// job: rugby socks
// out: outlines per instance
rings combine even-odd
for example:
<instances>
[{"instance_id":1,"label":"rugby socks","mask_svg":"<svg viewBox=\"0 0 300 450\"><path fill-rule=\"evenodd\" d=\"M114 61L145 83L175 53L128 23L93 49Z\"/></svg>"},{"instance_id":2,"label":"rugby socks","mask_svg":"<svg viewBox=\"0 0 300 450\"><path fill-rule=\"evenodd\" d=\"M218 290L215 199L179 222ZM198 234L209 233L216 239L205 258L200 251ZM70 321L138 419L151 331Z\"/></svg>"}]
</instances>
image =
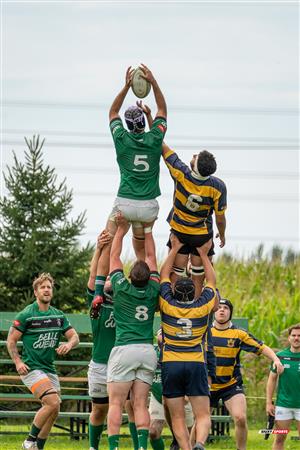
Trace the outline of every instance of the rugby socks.
<instances>
[{"instance_id":1,"label":"rugby socks","mask_svg":"<svg viewBox=\"0 0 300 450\"><path fill-rule=\"evenodd\" d=\"M153 439L150 439L150 443L153 449L156 450L164 450L165 448L163 439L160 436L160 438L152 440Z\"/></svg>"},{"instance_id":2,"label":"rugby socks","mask_svg":"<svg viewBox=\"0 0 300 450\"><path fill-rule=\"evenodd\" d=\"M40 431L40 429L33 424L35 423L32 423L31 429L27 438L27 441L35 442Z\"/></svg>"},{"instance_id":3,"label":"rugby socks","mask_svg":"<svg viewBox=\"0 0 300 450\"><path fill-rule=\"evenodd\" d=\"M138 441L138 448L141 449L146 450L147 448L147 443L148 439L149 431L148 429L139 429L138 431L137 429Z\"/></svg>"},{"instance_id":4,"label":"rugby socks","mask_svg":"<svg viewBox=\"0 0 300 450\"><path fill-rule=\"evenodd\" d=\"M109 450L118 450L119 448L119 443L120 435L110 435L112 436L108 436L109 448Z\"/></svg>"},{"instance_id":5,"label":"rugby socks","mask_svg":"<svg viewBox=\"0 0 300 450\"><path fill-rule=\"evenodd\" d=\"M89 439L90 447L91 447L96 450L98 450L99 444L103 430L104 426L103 424L99 425L94 425L89 422Z\"/></svg>"},{"instance_id":6,"label":"rugby socks","mask_svg":"<svg viewBox=\"0 0 300 450\"><path fill-rule=\"evenodd\" d=\"M43 439L38 437L36 441L38 450L43 450L46 442L46 439Z\"/></svg>"},{"instance_id":7,"label":"rugby socks","mask_svg":"<svg viewBox=\"0 0 300 450\"><path fill-rule=\"evenodd\" d=\"M134 450L138 450L139 446L137 430L134 422L129 422L129 428L131 436L133 442Z\"/></svg>"},{"instance_id":8,"label":"rugby socks","mask_svg":"<svg viewBox=\"0 0 300 450\"><path fill-rule=\"evenodd\" d=\"M95 282L95 292L94 297L98 296L103 296L104 286L106 278L105 276L98 276L97 274Z\"/></svg>"}]
</instances>

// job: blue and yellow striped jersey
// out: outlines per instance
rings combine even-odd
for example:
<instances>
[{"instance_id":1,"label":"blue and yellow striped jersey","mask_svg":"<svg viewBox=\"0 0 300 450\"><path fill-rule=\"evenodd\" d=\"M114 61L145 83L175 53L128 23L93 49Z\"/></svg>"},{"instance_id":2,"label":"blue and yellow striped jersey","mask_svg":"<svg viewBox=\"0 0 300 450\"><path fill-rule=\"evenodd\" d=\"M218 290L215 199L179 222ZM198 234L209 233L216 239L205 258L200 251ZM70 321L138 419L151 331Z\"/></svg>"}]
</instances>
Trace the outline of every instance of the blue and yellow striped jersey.
<instances>
[{"instance_id":1,"label":"blue and yellow striped jersey","mask_svg":"<svg viewBox=\"0 0 300 450\"><path fill-rule=\"evenodd\" d=\"M220 330L213 326L212 326L211 330L215 356L216 356L216 376L213 380L211 390L214 391L228 387L237 383L242 382L242 378L240 368L240 355L241 351L252 352L259 355L262 351L264 347L263 342L259 340L243 329L239 328L232 324L230 327L224 330Z\"/></svg>"},{"instance_id":2,"label":"blue and yellow striped jersey","mask_svg":"<svg viewBox=\"0 0 300 450\"><path fill-rule=\"evenodd\" d=\"M184 234L200 235L212 233L212 215L214 211L218 215L224 214L227 204L227 193L225 183L218 178L213 176L197 178L194 177L190 168L181 161L176 153L170 150L164 155L165 162L175 183L173 203L173 207L167 219L172 229Z\"/></svg>"},{"instance_id":3,"label":"blue and yellow striped jersey","mask_svg":"<svg viewBox=\"0 0 300 450\"><path fill-rule=\"evenodd\" d=\"M207 330L208 322L208 317L214 306L216 293L215 289L209 286L205 287L200 297L191 302L178 302L173 296L170 280L166 279L161 281L160 292L160 298L159 302L161 313L163 337L162 358L162 362L177 361L205 362L205 357L203 347L203 336Z\"/></svg>"}]
</instances>

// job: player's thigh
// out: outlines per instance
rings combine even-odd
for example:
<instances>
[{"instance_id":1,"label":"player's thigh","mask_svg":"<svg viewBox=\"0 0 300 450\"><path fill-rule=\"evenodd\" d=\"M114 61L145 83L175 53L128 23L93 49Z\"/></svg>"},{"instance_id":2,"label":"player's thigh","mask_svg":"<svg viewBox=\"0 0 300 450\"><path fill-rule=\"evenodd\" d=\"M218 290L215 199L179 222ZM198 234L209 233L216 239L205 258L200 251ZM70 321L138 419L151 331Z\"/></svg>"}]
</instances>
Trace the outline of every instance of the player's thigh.
<instances>
[{"instance_id":1,"label":"player's thigh","mask_svg":"<svg viewBox=\"0 0 300 450\"><path fill-rule=\"evenodd\" d=\"M244 394L237 394L228 399L224 401L225 405L229 412L232 418L235 419L246 418L247 410L246 398Z\"/></svg>"},{"instance_id":2,"label":"player's thigh","mask_svg":"<svg viewBox=\"0 0 300 450\"><path fill-rule=\"evenodd\" d=\"M174 419L178 419L185 420L185 408L184 410L185 402L185 398L183 397L177 397L173 398L165 398L165 402L167 407L169 410L172 420Z\"/></svg>"},{"instance_id":3,"label":"player's thigh","mask_svg":"<svg viewBox=\"0 0 300 450\"><path fill-rule=\"evenodd\" d=\"M109 404L117 404L121 407L123 407L124 406L128 396L128 393L132 386L132 382L131 381L129 382L109 382L108 385L109 400Z\"/></svg>"},{"instance_id":4,"label":"player's thigh","mask_svg":"<svg viewBox=\"0 0 300 450\"><path fill-rule=\"evenodd\" d=\"M206 416L209 417L210 415L209 397L207 396L190 396L189 399L192 409L194 415L196 419Z\"/></svg>"},{"instance_id":5,"label":"player's thigh","mask_svg":"<svg viewBox=\"0 0 300 450\"><path fill-rule=\"evenodd\" d=\"M188 259L189 255L187 254L183 254L177 253L173 266L181 268L185 268L187 267Z\"/></svg>"},{"instance_id":6,"label":"player's thigh","mask_svg":"<svg viewBox=\"0 0 300 450\"><path fill-rule=\"evenodd\" d=\"M28 388L38 400L46 391L53 391L57 392L57 390L53 384L52 380L49 377L44 371L40 370L33 370L26 375L21 377L22 381Z\"/></svg>"},{"instance_id":7,"label":"player's thigh","mask_svg":"<svg viewBox=\"0 0 300 450\"><path fill-rule=\"evenodd\" d=\"M148 402L148 398L151 385L145 382L138 379L137 379L133 382L131 392L133 404L134 411L136 407L141 405L146 406Z\"/></svg>"},{"instance_id":8,"label":"player's thigh","mask_svg":"<svg viewBox=\"0 0 300 450\"><path fill-rule=\"evenodd\" d=\"M291 419L287 419L289 420L275 420L275 425L274 429L277 430L289 430L293 420ZM275 436L275 442L280 443L281 443L286 440L287 434L276 433Z\"/></svg>"}]
</instances>

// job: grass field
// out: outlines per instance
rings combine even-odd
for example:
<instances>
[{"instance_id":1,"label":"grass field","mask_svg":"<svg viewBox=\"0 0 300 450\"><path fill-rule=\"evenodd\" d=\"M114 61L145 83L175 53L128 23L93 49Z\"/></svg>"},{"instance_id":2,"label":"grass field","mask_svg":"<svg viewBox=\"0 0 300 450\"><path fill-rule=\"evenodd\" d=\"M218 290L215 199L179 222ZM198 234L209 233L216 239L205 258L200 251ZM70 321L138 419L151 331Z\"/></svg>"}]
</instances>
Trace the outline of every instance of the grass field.
<instances>
[{"instance_id":1,"label":"grass field","mask_svg":"<svg viewBox=\"0 0 300 450\"><path fill-rule=\"evenodd\" d=\"M88 440L72 441L67 437L58 436L60 437L51 436L45 447L45 450L71 450L88 449ZM266 441L262 435L258 434L258 430L250 430L248 440L248 450L271 450L273 439L273 435ZM10 435L11 436L0 435L0 446L1 450L16 450L21 448L21 444L25 436L20 435L16 436ZM233 439L229 438L218 442L207 444L206 448L213 450L234 450L236 447ZM292 431L287 438L285 448L285 450L300 450L300 441L292 441L290 436L295 436L297 435L296 431ZM124 438L120 441L121 445L121 449L132 449L132 445L131 440L127 438ZM107 435L104 435L99 449L108 450L107 439ZM170 439L165 440L167 450L169 449ZM0 431L4 430L4 426L0 425ZM9 429L12 430L12 427L5 427L5 429ZM151 449L150 444L147 449ZM20 431L20 427L18 427L18 431ZM125 434L128 430L124 430Z\"/></svg>"}]
</instances>

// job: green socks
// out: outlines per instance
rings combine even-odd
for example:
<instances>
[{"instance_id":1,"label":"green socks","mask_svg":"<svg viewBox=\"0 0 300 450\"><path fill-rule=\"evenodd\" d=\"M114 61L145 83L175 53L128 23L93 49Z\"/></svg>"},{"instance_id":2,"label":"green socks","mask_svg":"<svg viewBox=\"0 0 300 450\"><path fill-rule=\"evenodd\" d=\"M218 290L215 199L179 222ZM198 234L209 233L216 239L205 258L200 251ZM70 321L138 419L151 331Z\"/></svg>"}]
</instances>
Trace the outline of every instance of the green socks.
<instances>
[{"instance_id":1,"label":"green socks","mask_svg":"<svg viewBox=\"0 0 300 450\"><path fill-rule=\"evenodd\" d=\"M43 439L38 437L36 441L38 450L43 450L46 442L46 439Z\"/></svg>"},{"instance_id":2,"label":"green socks","mask_svg":"<svg viewBox=\"0 0 300 450\"><path fill-rule=\"evenodd\" d=\"M139 429L137 430L138 438L138 446L140 450L146 450L147 448L147 444L149 432L149 430L145 429Z\"/></svg>"},{"instance_id":3,"label":"green socks","mask_svg":"<svg viewBox=\"0 0 300 450\"><path fill-rule=\"evenodd\" d=\"M27 438L28 441L36 441L38 435L40 431L40 429L33 424L35 423L32 423L31 429Z\"/></svg>"},{"instance_id":4,"label":"green socks","mask_svg":"<svg viewBox=\"0 0 300 450\"><path fill-rule=\"evenodd\" d=\"M104 286L106 278L105 276L98 276L97 274L95 282L95 291L94 296L99 296L97 295L103 296Z\"/></svg>"},{"instance_id":5,"label":"green socks","mask_svg":"<svg viewBox=\"0 0 300 450\"><path fill-rule=\"evenodd\" d=\"M163 439L160 436L160 438L153 440L150 439L150 443L153 449L156 450L164 450L165 448Z\"/></svg>"},{"instance_id":6,"label":"green socks","mask_svg":"<svg viewBox=\"0 0 300 450\"><path fill-rule=\"evenodd\" d=\"M118 435L110 435L112 436L108 436L109 448L109 450L118 450L119 448L119 440L120 436Z\"/></svg>"},{"instance_id":7,"label":"green socks","mask_svg":"<svg viewBox=\"0 0 300 450\"><path fill-rule=\"evenodd\" d=\"M90 447L95 448L93 449L98 450L99 444L103 430L104 426L103 424L99 425L92 425L89 421L89 439Z\"/></svg>"},{"instance_id":8,"label":"green socks","mask_svg":"<svg viewBox=\"0 0 300 450\"><path fill-rule=\"evenodd\" d=\"M133 442L134 450L138 450L139 447L138 438L137 430L134 422L129 422L129 428L131 436Z\"/></svg>"}]
</instances>

